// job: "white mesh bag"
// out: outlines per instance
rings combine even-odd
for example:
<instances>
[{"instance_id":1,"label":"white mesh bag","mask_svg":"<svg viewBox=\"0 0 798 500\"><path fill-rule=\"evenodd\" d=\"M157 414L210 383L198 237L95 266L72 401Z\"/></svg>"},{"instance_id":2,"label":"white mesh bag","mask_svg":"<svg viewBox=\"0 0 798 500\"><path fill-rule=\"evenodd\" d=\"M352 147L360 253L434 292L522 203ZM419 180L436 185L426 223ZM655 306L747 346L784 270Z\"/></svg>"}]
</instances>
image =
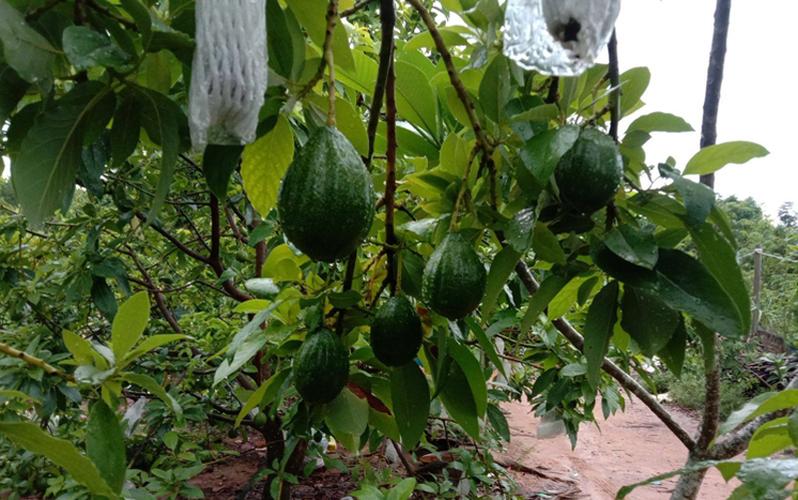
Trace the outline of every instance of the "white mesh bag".
<instances>
[{"instance_id":1,"label":"white mesh bag","mask_svg":"<svg viewBox=\"0 0 798 500\"><path fill-rule=\"evenodd\" d=\"M207 144L244 144L252 142L255 138L259 112L263 104L267 80L267 66L265 0L196 0L196 46L193 61L189 100L189 121L193 146L200 151Z\"/></svg>"},{"instance_id":2,"label":"white mesh bag","mask_svg":"<svg viewBox=\"0 0 798 500\"><path fill-rule=\"evenodd\" d=\"M536 70L545 74L560 76L575 76L592 66L597 54L608 42L620 9L620 0L507 0L504 30L504 54L524 68Z\"/></svg>"}]
</instances>

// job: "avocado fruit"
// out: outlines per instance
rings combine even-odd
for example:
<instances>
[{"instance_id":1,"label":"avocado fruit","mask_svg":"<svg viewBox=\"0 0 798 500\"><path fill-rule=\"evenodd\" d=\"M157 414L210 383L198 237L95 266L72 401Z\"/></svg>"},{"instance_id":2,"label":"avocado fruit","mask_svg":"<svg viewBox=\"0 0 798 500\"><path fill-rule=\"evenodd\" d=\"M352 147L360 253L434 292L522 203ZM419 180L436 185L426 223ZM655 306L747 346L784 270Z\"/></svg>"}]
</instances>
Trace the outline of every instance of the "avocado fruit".
<instances>
[{"instance_id":1,"label":"avocado fruit","mask_svg":"<svg viewBox=\"0 0 798 500\"><path fill-rule=\"evenodd\" d=\"M425 267L422 280L422 296L426 304L435 312L451 320L462 319L478 307L485 292L486 282L486 271L472 244L459 233L449 233L441 242L432 254Z\"/></svg>"},{"instance_id":2,"label":"avocado fruit","mask_svg":"<svg viewBox=\"0 0 798 500\"><path fill-rule=\"evenodd\" d=\"M295 359L293 370L295 387L305 401L312 404L328 403L337 397L347 383L349 371L349 356L348 351L339 338L332 332L326 329L320 329L315 332L308 334Z\"/></svg>"},{"instance_id":3,"label":"avocado fruit","mask_svg":"<svg viewBox=\"0 0 798 500\"><path fill-rule=\"evenodd\" d=\"M351 142L333 126L323 126L314 131L289 167L282 182L278 199L278 216L285 235L294 246L315 261L333 262L347 257L358 247L368 233L374 216L375 205L372 181L369 173Z\"/></svg>"},{"instance_id":4,"label":"avocado fruit","mask_svg":"<svg viewBox=\"0 0 798 500\"><path fill-rule=\"evenodd\" d=\"M422 343L423 333L421 321L414 307L406 296L400 295L389 298L376 312L371 325L371 346L376 358L387 366L399 366L409 363L415 358Z\"/></svg>"},{"instance_id":5,"label":"avocado fruit","mask_svg":"<svg viewBox=\"0 0 798 500\"><path fill-rule=\"evenodd\" d=\"M555 170L555 177L561 201L566 208L581 214L591 214L608 204L614 197L621 184L623 177L623 163L618 147L611 137L596 129L588 128L581 131L578 138L570 150L563 155Z\"/></svg>"}]
</instances>

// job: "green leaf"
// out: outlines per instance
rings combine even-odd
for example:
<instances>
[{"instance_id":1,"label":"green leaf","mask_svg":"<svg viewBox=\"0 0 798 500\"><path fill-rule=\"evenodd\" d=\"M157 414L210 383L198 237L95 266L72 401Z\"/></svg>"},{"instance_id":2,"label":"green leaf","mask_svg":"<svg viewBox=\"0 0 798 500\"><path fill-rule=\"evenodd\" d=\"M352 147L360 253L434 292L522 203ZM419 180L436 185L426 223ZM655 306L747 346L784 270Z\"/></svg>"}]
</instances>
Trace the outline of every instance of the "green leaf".
<instances>
[{"instance_id":1,"label":"green leaf","mask_svg":"<svg viewBox=\"0 0 798 500\"><path fill-rule=\"evenodd\" d=\"M77 363L82 365L91 363L93 359L93 349L90 342L78 335L65 329L62 334L65 346L75 359Z\"/></svg>"},{"instance_id":2,"label":"green leaf","mask_svg":"<svg viewBox=\"0 0 798 500\"><path fill-rule=\"evenodd\" d=\"M794 410L791 414L788 419L788 432L792 441L794 446L798 441L798 410Z\"/></svg>"},{"instance_id":3,"label":"green leaf","mask_svg":"<svg viewBox=\"0 0 798 500\"><path fill-rule=\"evenodd\" d=\"M4 63L0 63L0 123L4 122L8 118L19 102L24 96L28 88L28 83L21 79L14 69Z\"/></svg>"},{"instance_id":4,"label":"green leaf","mask_svg":"<svg viewBox=\"0 0 798 500\"><path fill-rule=\"evenodd\" d=\"M620 75L619 79L621 87L621 116L627 116L636 109L641 102L641 98L650 83L651 75L649 69L645 67L637 67L628 70Z\"/></svg>"},{"instance_id":5,"label":"green leaf","mask_svg":"<svg viewBox=\"0 0 798 500\"><path fill-rule=\"evenodd\" d=\"M439 137L437 99L429 80L420 69L406 62L399 61L395 62L396 83L396 102L398 114L414 125L426 131L434 137Z\"/></svg>"},{"instance_id":6,"label":"green leaf","mask_svg":"<svg viewBox=\"0 0 798 500\"><path fill-rule=\"evenodd\" d=\"M182 334L161 334L147 337L124 357L123 367L128 365L133 361L155 349L179 340L194 340L190 336Z\"/></svg>"},{"instance_id":7,"label":"green leaf","mask_svg":"<svg viewBox=\"0 0 798 500\"><path fill-rule=\"evenodd\" d=\"M557 105L552 103L540 105L515 115L514 114L511 121L518 122L546 122L557 119L561 114Z\"/></svg>"},{"instance_id":8,"label":"green leaf","mask_svg":"<svg viewBox=\"0 0 798 500\"><path fill-rule=\"evenodd\" d=\"M534 208L528 208L519 211L508 224L506 235L507 241L514 250L519 253L526 252L531 246L533 242L533 234L536 221L536 216Z\"/></svg>"},{"instance_id":9,"label":"green leaf","mask_svg":"<svg viewBox=\"0 0 798 500\"><path fill-rule=\"evenodd\" d=\"M353 289L341 292L336 292L329 294L328 298L332 306L339 309L345 309L357 305L362 299L361 293Z\"/></svg>"},{"instance_id":10,"label":"green leaf","mask_svg":"<svg viewBox=\"0 0 798 500\"><path fill-rule=\"evenodd\" d=\"M523 147L519 153L525 167L539 182L544 183L550 178L563 155L569 151L578 138L580 129L569 125L534 136Z\"/></svg>"},{"instance_id":11,"label":"green leaf","mask_svg":"<svg viewBox=\"0 0 798 500\"><path fill-rule=\"evenodd\" d=\"M306 29L309 36L316 46L321 48L324 42L326 30L326 14L328 2L324 0L287 0L286 2L300 24ZM350 48L348 35L342 23L338 22L335 27L332 44L335 64L347 70L354 70L354 59Z\"/></svg>"},{"instance_id":12,"label":"green leaf","mask_svg":"<svg viewBox=\"0 0 798 500\"><path fill-rule=\"evenodd\" d=\"M448 350L449 354L456 362L460 367L468 382L476 407L478 417L483 418L487 409L487 390L485 378L479 362L468 348L450 337Z\"/></svg>"},{"instance_id":13,"label":"green leaf","mask_svg":"<svg viewBox=\"0 0 798 500\"><path fill-rule=\"evenodd\" d=\"M760 394L756 396L746 403L739 409L733 412L727 417L726 421L721 424L719 428L719 434L724 434L733 430L743 423L753 418L753 415L762 404L780 393L770 391Z\"/></svg>"},{"instance_id":14,"label":"green leaf","mask_svg":"<svg viewBox=\"0 0 798 500\"><path fill-rule=\"evenodd\" d=\"M448 372L445 378L443 387L440 393L440 398L450 416L475 440L480 440L477 403L474 399L474 394L470 385L469 380L458 363L450 363Z\"/></svg>"},{"instance_id":15,"label":"green leaf","mask_svg":"<svg viewBox=\"0 0 798 500\"><path fill-rule=\"evenodd\" d=\"M102 477L93 462L79 451L73 444L65 440L53 437L46 433L37 426L28 422L0 422L0 432L17 445L32 453L43 456L58 466L63 468L79 483L85 486L93 494L110 498L119 498Z\"/></svg>"},{"instance_id":16,"label":"green leaf","mask_svg":"<svg viewBox=\"0 0 798 500\"><path fill-rule=\"evenodd\" d=\"M126 96L122 101L114 116L113 123L110 134L111 148L112 164L117 167L123 164L134 152L138 144L140 135L141 121L138 104L132 97Z\"/></svg>"},{"instance_id":17,"label":"green leaf","mask_svg":"<svg viewBox=\"0 0 798 500\"><path fill-rule=\"evenodd\" d=\"M367 132L360 114L350 102L344 98L338 97L335 104L336 114L336 126L350 141L360 155L366 157L368 150L368 139ZM321 119L326 120L328 105L328 98L314 93L305 100L318 112Z\"/></svg>"},{"instance_id":18,"label":"green leaf","mask_svg":"<svg viewBox=\"0 0 798 500\"><path fill-rule=\"evenodd\" d=\"M511 439L510 429L506 418L500 407L492 403L487 406L487 414L490 424L504 442L509 442Z\"/></svg>"},{"instance_id":19,"label":"green leaf","mask_svg":"<svg viewBox=\"0 0 798 500\"><path fill-rule=\"evenodd\" d=\"M538 222L535 226L532 247L537 257L551 263L564 265L567 261L567 257L560 244L559 240L548 227L546 224Z\"/></svg>"},{"instance_id":20,"label":"green leaf","mask_svg":"<svg viewBox=\"0 0 798 500\"><path fill-rule=\"evenodd\" d=\"M15 70L21 78L30 83L38 85L44 91L48 91L52 82L52 68L55 57L59 52L40 34L29 26L20 12L10 5L7 0L0 0L0 45L2 45L5 62Z\"/></svg>"},{"instance_id":21,"label":"green leaf","mask_svg":"<svg viewBox=\"0 0 798 500\"><path fill-rule=\"evenodd\" d=\"M33 227L40 227L46 218L59 208L63 208L65 199L70 199L79 167L84 142L91 143L110 120L115 107L115 99L109 88L97 82L87 82L76 87L53 107L38 118L23 140L19 154L14 157L12 163L12 180L23 212Z\"/></svg>"},{"instance_id":22,"label":"green leaf","mask_svg":"<svg viewBox=\"0 0 798 500\"><path fill-rule=\"evenodd\" d=\"M506 282L512 272L521 255L521 254L510 246L504 248L497 254L492 263L488 275L487 280L486 291L482 303L482 318L490 318L495 306L498 298L504 288Z\"/></svg>"},{"instance_id":23,"label":"green leaf","mask_svg":"<svg viewBox=\"0 0 798 500\"><path fill-rule=\"evenodd\" d=\"M285 369L273 375L259 386L257 390L253 392L242 407L237 416L235 422L235 426L238 427L244 419L253 409L262 405L268 406L273 402L285 381L291 373L291 369Z\"/></svg>"},{"instance_id":24,"label":"green leaf","mask_svg":"<svg viewBox=\"0 0 798 500\"><path fill-rule=\"evenodd\" d=\"M692 126L686 122L683 118L672 114L661 112L654 112L639 117L632 122L627 129L627 134L632 131L639 130L647 133L654 132L689 132L694 130Z\"/></svg>"},{"instance_id":25,"label":"green leaf","mask_svg":"<svg viewBox=\"0 0 798 500\"><path fill-rule=\"evenodd\" d=\"M706 147L701 150L692 157L688 162L684 172L685 175L698 174L704 175L715 172L730 163L737 164L743 164L752 159L767 156L770 152L760 145L755 143L743 141L733 141Z\"/></svg>"},{"instance_id":26,"label":"green leaf","mask_svg":"<svg viewBox=\"0 0 798 500\"><path fill-rule=\"evenodd\" d=\"M150 319L150 305L148 295L146 291L142 291L135 294L125 301L119 308L112 325L112 332L111 337L112 349L117 362L121 362L141 337Z\"/></svg>"},{"instance_id":27,"label":"green leaf","mask_svg":"<svg viewBox=\"0 0 798 500\"><path fill-rule=\"evenodd\" d=\"M121 492L124 482L127 469L126 451L123 432L116 414L101 400L93 403L89 416L86 429L86 447L88 455L97 467L102 477L114 491Z\"/></svg>"},{"instance_id":28,"label":"green leaf","mask_svg":"<svg viewBox=\"0 0 798 500\"><path fill-rule=\"evenodd\" d=\"M608 274L630 286L636 287L656 295L671 308L688 314L711 329L727 337L740 337L746 333L737 307L718 282L700 262L683 252L677 250L661 249L659 261L653 272L649 270L627 263L605 248L599 250L594 257L595 263Z\"/></svg>"},{"instance_id":29,"label":"green leaf","mask_svg":"<svg viewBox=\"0 0 798 500\"><path fill-rule=\"evenodd\" d=\"M415 488L417 481L415 478L405 478L392 488L389 491L384 500L408 500L411 496Z\"/></svg>"},{"instance_id":30,"label":"green leaf","mask_svg":"<svg viewBox=\"0 0 798 500\"><path fill-rule=\"evenodd\" d=\"M665 164L660 164L659 168L661 175L672 179L674 187L682 198L687 212L685 219L689 226L694 226L703 224L712 211L715 204L715 193L707 186L682 177L672 168Z\"/></svg>"},{"instance_id":31,"label":"green leaf","mask_svg":"<svg viewBox=\"0 0 798 500\"><path fill-rule=\"evenodd\" d=\"M241 174L243 179L244 188L252 204L261 215L265 218L276 204L281 180L293 160L294 154L294 141L292 129L288 121L284 116L280 115L273 129L255 142L245 147L242 156Z\"/></svg>"},{"instance_id":32,"label":"green leaf","mask_svg":"<svg viewBox=\"0 0 798 500\"><path fill-rule=\"evenodd\" d=\"M138 0L121 0L121 4L134 21L139 32L142 38L142 44L146 51L150 43L152 36L152 21L148 9Z\"/></svg>"},{"instance_id":33,"label":"green leaf","mask_svg":"<svg viewBox=\"0 0 798 500\"><path fill-rule=\"evenodd\" d=\"M500 123L505 115L505 108L509 100L512 91L510 75L506 58L499 53L493 60L486 69L479 88L479 102L486 116L496 123Z\"/></svg>"},{"instance_id":34,"label":"green leaf","mask_svg":"<svg viewBox=\"0 0 798 500\"><path fill-rule=\"evenodd\" d=\"M70 63L78 70L84 70L96 66L103 66L112 68L118 71L123 71L127 66L131 58L108 37L85 26L71 26L64 29L62 42L65 53Z\"/></svg>"},{"instance_id":35,"label":"green leaf","mask_svg":"<svg viewBox=\"0 0 798 500\"><path fill-rule=\"evenodd\" d=\"M788 417L780 417L765 423L759 427L751 438L746 455L747 459L768 457L779 451L793 445L788 428Z\"/></svg>"},{"instance_id":36,"label":"green leaf","mask_svg":"<svg viewBox=\"0 0 798 500\"><path fill-rule=\"evenodd\" d=\"M724 237L720 235L710 223L705 223L700 226L693 226L689 228L692 239L697 249L701 261L718 282L737 307L742 322L741 329L746 333L751 327L751 301L748 292L748 285L742 274L741 268L737 263L737 256L734 248Z\"/></svg>"},{"instance_id":37,"label":"green leaf","mask_svg":"<svg viewBox=\"0 0 798 500\"><path fill-rule=\"evenodd\" d=\"M281 8L278 0L267 0L266 9L267 32L270 66L280 75L291 80L296 80L301 75L305 60L305 41L300 27L291 11L285 11Z\"/></svg>"},{"instance_id":38,"label":"green leaf","mask_svg":"<svg viewBox=\"0 0 798 500\"><path fill-rule=\"evenodd\" d=\"M681 316L659 299L656 295L630 287L625 288L621 307L623 312L621 323L622 328L635 340L643 353L647 356L652 356L667 346L681 321Z\"/></svg>"},{"instance_id":39,"label":"green leaf","mask_svg":"<svg viewBox=\"0 0 798 500\"><path fill-rule=\"evenodd\" d=\"M209 145L205 148L202 165L204 176L209 187L212 192L219 200L223 201L227 199L227 191L230 177L237 168L244 148L240 146Z\"/></svg>"},{"instance_id":40,"label":"green leaf","mask_svg":"<svg viewBox=\"0 0 798 500\"><path fill-rule=\"evenodd\" d=\"M169 51L182 63L187 66L192 65L192 59L195 46L194 42L187 34L166 28L163 24L159 24L159 31L152 31L150 42L147 49L150 53L157 53L163 50ZM164 28L168 29L166 31L160 30Z\"/></svg>"},{"instance_id":41,"label":"green leaf","mask_svg":"<svg viewBox=\"0 0 798 500\"><path fill-rule=\"evenodd\" d=\"M777 491L785 488L798 477L798 458L786 459L759 458L744 461L736 477L742 481L751 493L750 498L787 498L791 496L786 491L779 495L773 495Z\"/></svg>"},{"instance_id":42,"label":"green leaf","mask_svg":"<svg viewBox=\"0 0 798 500\"><path fill-rule=\"evenodd\" d=\"M161 400L165 404L170 407L177 418L182 419L183 412L179 403L154 379L148 375L127 372L122 374L123 379L148 391Z\"/></svg>"},{"instance_id":43,"label":"green leaf","mask_svg":"<svg viewBox=\"0 0 798 500\"><path fill-rule=\"evenodd\" d=\"M545 279L540 285L539 289L532 295L526 312L521 322L520 331L522 335L526 334L554 297L570 282L570 278L554 274L552 274Z\"/></svg>"},{"instance_id":44,"label":"green leaf","mask_svg":"<svg viewBox=\"0 0 798 500\"><path fill-rule=\"evenodd\" d=\"M425 430L430 407L430 392L426 378L419 366L413 362L393 369L390 378L390 384L392 407L403 443L407 448L413 449Z\"/></svg>"},{"instance_id":45,"label":"green leaf","mask_svg":"<svg viewBox=\"0 0 798 500\"><path fill-rule=\"evenodd\" d=\"M499 357L494 345L492 341L474 318L470 316L464 319L464 320L477 339L483 351L494 365L506 379L507 375L504 366Z\"/></svg>"},{"instance_id":46,"label":"green leaf","mask_svg":"<svg viewBox=\"0 0 798 500\"><path fill-rule=\"evenodd\" d=\"M656 242L652 233L636 228L628 223L614 228L604 236L604 244L614 253L625 260L633 264L649 269L653 269L658 259L658 248Z\"/></svg>"},{"instance_id":47,"label":"green leaf","mask_svg":"<svg viewBox=\"0 0 798 500\"><path fill-rule=\"evenodd\" d=\"M181 124L185 125L187 119L178 105L166 96L158 92L138 86L130 86L139 105L139 109L142 125L151 141L161 146L160 176L148 215L147 220L151 221L155 218L167 196L172 180L181 146L180 132Z\"/></svg>"},{"instance_id":48,"label":"green leaf","mask_svg":"<svg viewBox=\"0 0 798 500\"><path fill-rule=\"evenodd\" d=\"M613 281L605 285L593 300L588 311L584 329L584 353L587 360L587 379L594 388L598 385L601 368L609 347L609 342L613 333L613 328L617 318L617 306L619 286L617 281Z\"/></svg>"},{"instance_id":49,"label":"green leaf","mask_svg":"<svg viewBox=\"0 0 798 500\"><path fill-rule=\"evenodd\" d=\"M91 296L92 300L104 317L109 320L113 319L117 311L117 303L113 292L104 278L94 277L92 281Z\"/></svg>"},{"instance_id":50,"label":"green leaf","mask_svg":"<svg viewBox=\"0 0 798 500\"><path fill-rule=\"evenodd\" d=\"M354 394L351 390L345 387L334 400L326 405L326 415L325 422L336 437L342 434L354 436L357 438L366 430L368 424L369 410L368 402Z\"/></svg>"}]
</instances>

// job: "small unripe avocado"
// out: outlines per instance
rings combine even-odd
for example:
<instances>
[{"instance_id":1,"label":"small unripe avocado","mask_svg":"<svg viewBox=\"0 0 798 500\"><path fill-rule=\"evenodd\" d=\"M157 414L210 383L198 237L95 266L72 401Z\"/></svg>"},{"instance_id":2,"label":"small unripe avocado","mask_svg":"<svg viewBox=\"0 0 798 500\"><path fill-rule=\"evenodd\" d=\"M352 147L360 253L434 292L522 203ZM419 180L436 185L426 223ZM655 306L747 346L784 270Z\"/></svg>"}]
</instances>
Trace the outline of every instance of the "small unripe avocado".
<instances>
[{"instance_id":1,"label":"small unripe avocado","mask_svg":"<svg viewBox=\"0 0 798 500\"><path fill-rule=\"evenodd\" d=\"M348 379L349 367L349 355L346 348L335 334L328 330L322 329L308 335L299 351L293 366L295 387L304 400L310 403L317 404L330 402L337 397L344 387Z\"/></svg>"},{"instance_id":2,"label":"small unripe avocado","mask_svg":"<svg viewBox=\"0 0 798 500\"><path fill-rule=\"evenodd\" d=\"M431 309L449 319L454 320L465 317L479 306L485 291L486 283L486 273L484 267L472 245L458 233L451 233L446 236L433 253L425 266L422 282L422 295L424 300Z\"/></svg>"},{"instance_id":3,"label":"small unripe avocado","mask_svg":"<svg viewBox=\"0 0 798 500\"><path fill-rule=\"evenodd\" d=\"M565 206L583 214L590 214L600 209L612 200L623 179L623 164L618 147L610 137L596 129L583 129L573 146L560 160L554 172L561 200Z\"/></svg>"},{"instance_id":4,"label":"small unripe avocado","mask_svg":"<svg viewBox=\"0 0 798 500\"><path fill-rule=\"evenodd\" d=\"M314 131L288 169L282 182L278 202L278 215L284 232L291 243L313 260L331 262L344 258L351 254L368 234L374 215L374 193L370 175L356 150L346 137L334 127L326 126Z\"/></svg>"},{"instance_id":5,"label":"small unripe avocado","mask_svg":"<svg viewBox=\"0 0 798 500\"><path fill-rule=\"evenodd\" d=\"M371 328L371 347L377 359L388 366L401 366L413 360L416 356L422 342L423 334L421 321L415 309L406 296L401 295L390 298L375 314Z\"/></svg>"}]
</instances>

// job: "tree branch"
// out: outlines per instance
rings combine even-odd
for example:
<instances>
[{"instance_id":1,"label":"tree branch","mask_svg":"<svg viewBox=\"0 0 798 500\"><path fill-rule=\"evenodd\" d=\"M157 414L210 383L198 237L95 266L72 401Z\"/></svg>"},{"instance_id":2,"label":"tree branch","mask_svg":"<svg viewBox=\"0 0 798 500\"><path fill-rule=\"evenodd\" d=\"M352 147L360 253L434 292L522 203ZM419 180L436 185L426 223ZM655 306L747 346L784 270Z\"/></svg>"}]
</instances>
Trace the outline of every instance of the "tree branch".
<instances>
[{"instance_id":1,"label":"tree branch","mask_svg":"<svg viewBox=\"0 0 798 500\"><path fill-rule=\"evenodd\" d=\"M483 154L488 155L492 152L492 148L486 136L483 128L476 114L475 106L459 76L451 55L430 13L422 4L419 0L406 0L420 15L434 41L436 48L442 59L446 68L450 81L465 109L470 123L476 137L478 147L483 150Z\"/></svg>"},{"instance_id":2,"label":"tree branch","mask_svg":"<svg viewBox=\"0 0 798 500\"><path fill-rule=\"evenodd\" d=\"M671 431L690 451L695 448L695 442L690 436L664 407L641 385L634 379L611 361L605 358L602 365L603 370L615 379L620 385L640 399ZM567 320L560 318L552 321L553 324L567 340L579 350L583 352L584 340L581 334L571 326ZM536 293L538 286L537 282L524 262L519 261L515 269L518 276L530 294Z\"/></svg>"},{"instance_id":3,"label":"tree branch","mask_svg":"<svg viewBox=\"0 0 798 500\"><path fill-rule=\"evenodd\" d=\"M74 376L65 372L62 370L51 365L45 361L39 358L26 353L26 352L18 350L3 342L0 342L0 353L6 354L8 356L19 359L29 365L40 369L49 375L57 376L69 382L75 382Z\"/></svg>"},{"instance_id":4,"label":"tree branch","mask_svg":"<svg viewBox=\"0 0 798 500\"><path fill-rule=\"evenodd\" d=\"M365 164L370 171L374 150L374 143L385 93L388 75L392 65L394 45L393 40L393 35L396 19L393 0L381 0L380 14L381 26L381 39L378 71L369 114L369 119L367 127L368 150Z\"/></svg>"},{"instance_id":5,"label":"tree branch","mask_svg":"<svg viewBox=\"0 0 798 500\"><path fill-rule=\"evenodd\" d=\"M224 266L221 260L220 252L221 229L218 198L211 193L210 203L211 217L211 253L207 260L208 264L219 278L224 274ZM235 286L232 280L228 279L222 283L222 287L231 297L240 302L250 300L252 297Z\"/></svg>"},{"instance_id":6,"label":"tree branch","mask_svg":"<svg viewBox=\"0 0 798 500\"><path fill-rule=\"evenodd\" d=\"M608 44L609 61L608 72L608 77L612 90L609 97L610 125L610 129L609 134L617 144L618 142L618 130L621 112L620 103L620 90L619 67L616 32L614 29Z\"/></svg>"},{"instance_id":7,"label":"tree branch","mask_svg":"<svg viewBox=\"0 0 798 500\"><path fill-rule=\"evenodd\" d=\"M175 333L182 333L182 330L177 321L174 315L169 309L166 304L165 298L160 289L156 287L151 277L133 251L129 250L118 250L127 255L133 260L134 264L142 276L148 290L152 295L161 314L167 322L172 328Z\"/></svg>"},{"instance_id":8,"label":"tree branch","mask_svg":"<svg viewBox=\"0 0 798 500\"><path fill-rule=\"evenodd\" d=\"M721 87L723 79L728 32L730 21L731 0L717 0L714 18L714 27L711 51L707 74L707 78L703 113L701 139L701 148L716 144L717 139L717 120L719 107ZM701 182L714 189L714 174L701 175Z\"/></svg>"},{"instance_id":9,"label":"tree branch","mask_svg":"<svg viewBox=\"0 0 798 500\"><path fill-rule=\"evenodd\" d=\"M148 225L171 243L182 252L188 256L200 262L207 264L209 263L208 259L192 250L180 241L173 235L164 229L159 225L155 223L152 223ZM148 220L145 214L137 210L134 215L142 222L147 223Z\"/></svg>"},{"instance_id":10,"label":"tree branch","mask_svg":"<svg viewBox=\"0 0 798 500\"><path fill-rule=\"evenodd\" d=\"M395 76L393 58L393 31L395 23L395 14L393 0L382 0L381 14L383 46L388 55L386 81L386 123L387 127L386 176L384 197L386 210L385 222L386 236L386 256L388 272L387 278L390 288L391 295L396 295L398 281L397 276L396 247L398 243L395 232L394 219L396 183L396 157L397 149L396 126L397 113L395 95ZM381 53L381 64L383 63ZM373 129L376 131L376 124Z\"/></svg>"}]
</instances>

